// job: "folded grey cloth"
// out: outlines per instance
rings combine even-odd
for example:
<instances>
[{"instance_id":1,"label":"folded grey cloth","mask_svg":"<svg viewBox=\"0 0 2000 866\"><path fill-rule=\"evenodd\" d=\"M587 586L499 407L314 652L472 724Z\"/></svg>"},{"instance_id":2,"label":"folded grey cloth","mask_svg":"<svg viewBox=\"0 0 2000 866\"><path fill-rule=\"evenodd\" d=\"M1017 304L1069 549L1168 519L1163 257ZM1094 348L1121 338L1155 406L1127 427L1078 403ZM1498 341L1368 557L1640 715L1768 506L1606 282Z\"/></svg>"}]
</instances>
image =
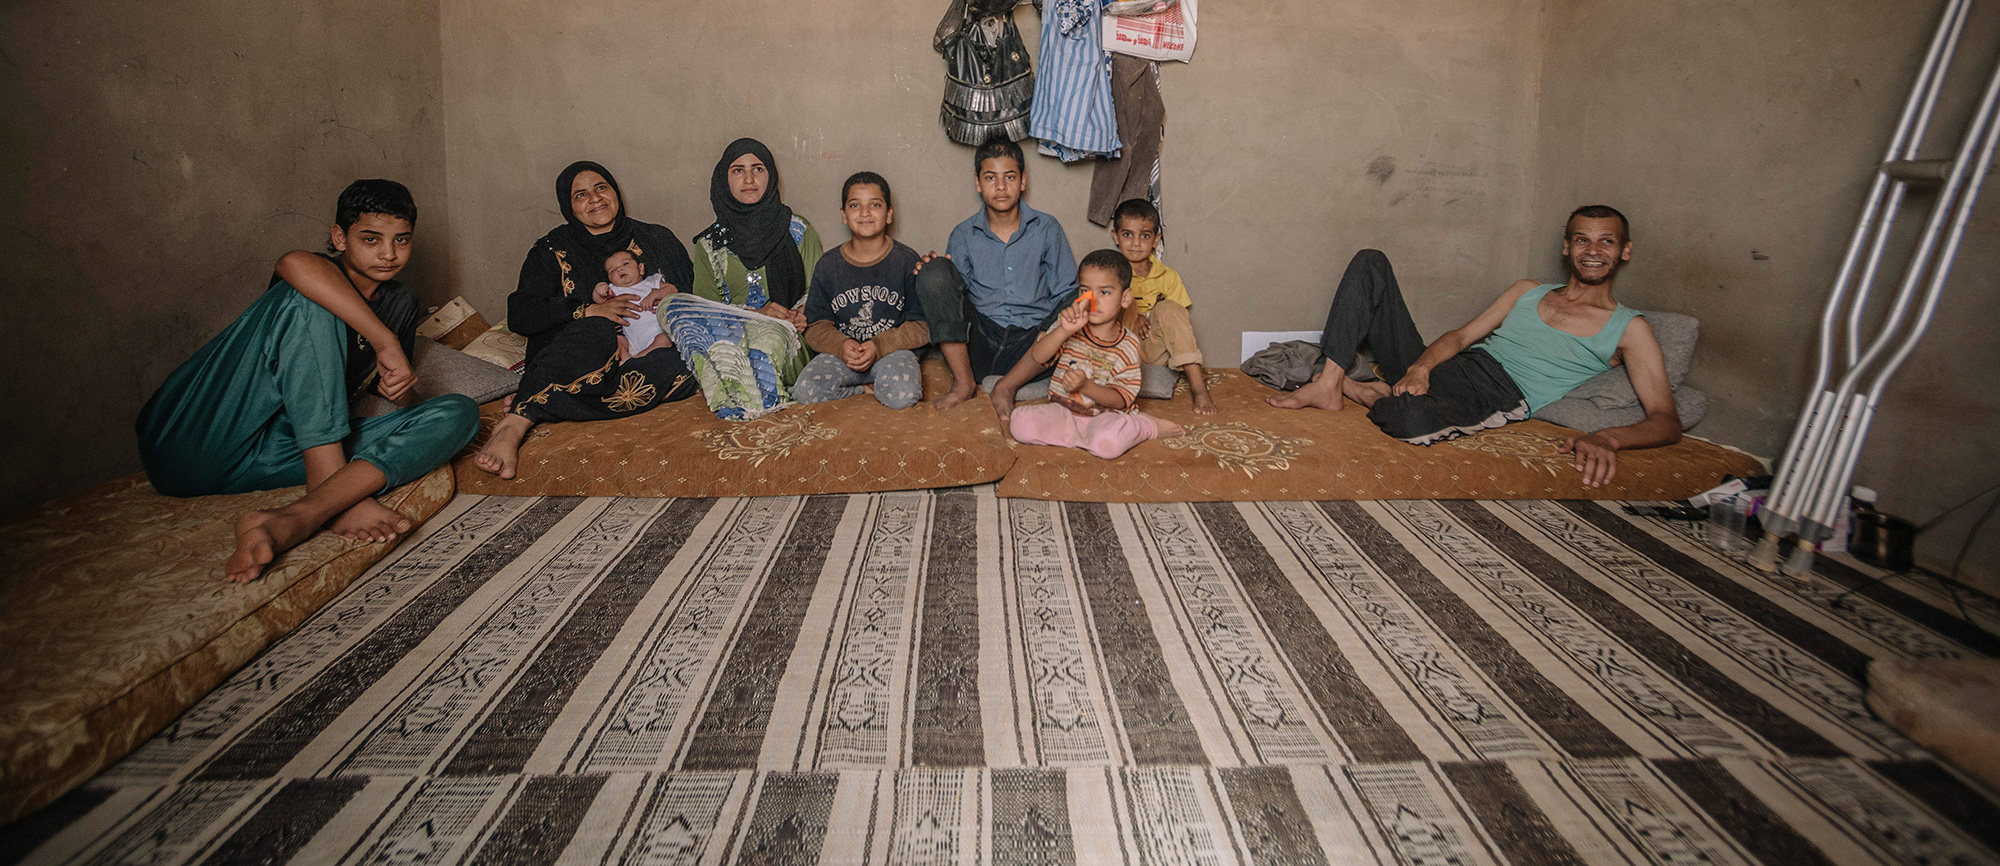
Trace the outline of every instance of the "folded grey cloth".
<instances>
[{"instance_id":1,"label":"folded grey cloth","mask_svg":"<svg viewBox=\"0 0 2000 866\"><path fill-rule=\"evenodd\" d=\"M1255 353L1241 365L1241 371L1276 389L1283 390L1294 390L1313 379L1326 363L1318 344L1305 341L1288 341L1273 344Z\"/></svg>"}]
</instances>

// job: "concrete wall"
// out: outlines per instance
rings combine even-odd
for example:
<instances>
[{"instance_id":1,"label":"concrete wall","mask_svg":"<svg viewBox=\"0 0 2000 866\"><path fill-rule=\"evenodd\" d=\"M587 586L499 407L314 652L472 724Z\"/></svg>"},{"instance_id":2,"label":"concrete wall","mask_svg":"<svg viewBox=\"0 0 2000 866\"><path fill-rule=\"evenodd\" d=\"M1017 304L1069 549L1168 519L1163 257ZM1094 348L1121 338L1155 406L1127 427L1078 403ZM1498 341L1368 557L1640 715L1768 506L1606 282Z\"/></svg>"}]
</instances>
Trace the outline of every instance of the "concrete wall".
<instances>
[{"instance_id":1,"label":"concrete wall","mask_svg":"<svg viewBox=\"0 0 2000 866\"><path fill-rule=\"evenodd\" d=\"M1540 17L1536 4L1424 0L1391 6L1230 1L1203 8L1196 62L1163 69L1168 117L1163 173L1169 261L1184 272L1196 303L1198 336L1217 364L1236 364L1241 330L1318 328L1333 281L1352 249L1377 245L1396 258L1427 332L1462 318L1526 267ZM522 0L445 0L443 19L448 188L454 212L482 215L453 227L454 286L497 321L529 244L560 219L552 191L554 175L572 159L595 159L617 173L633 216L666 224L686 239L713 221L707 195L710 172L725 143L739 136L757 136L775 151L786 202L814 222L829 245L846 239L838 221L838 184L854 170L877 169L895 186L898 238L921 250L942 247L952 226L978 209L968 148L947 142L936 121L944 71L929 38L947 3L931 0L802 7L778 0L724 4L603 2L554 6ZM1031 155L1029 205L1057 216L1078 252L1108 245L1108 233L1084 219L1091 168ZM1031 47L1040 29L1032 6L1015 12Z\"/></svg>"},{"instance_id":2,"label":"concrete wall","mask_svg":"<svg viewBox=\"0 0 2000 866\"><path fill-rule=\"evenodd\" d=\"M410 184L422 210L416 256L404 275L429 301L444 299L449 205L444 194L439 29L435 0L393 0L359 7L236 1L198 3L9 3L0 8L0 105L0 288L0 363L13 422L0 443L0 513L7 513L139 469L132 423L144 401L172 369L236 316L264 287L273 260L289 248L323 248L337 192L355 177L386 176Z\"/></svg>"},{"instance_id":3,"label":"concrete wall","mask_svg":"<svg viewBox=\"0 0 2000 866\"><path fill-rule=\"evenodd\" d=\"M1634 259L1618 283L1621 299L1634 306L1685 311L1701 317L1704 331L1690 379L1714 400L1699 434L1774 458L1782 453L1811 379L1819 315L1868 188L1943 6L1940 2L1721 0L1664 4L1630 0L1559 0L1548 5L1548 61L1543 74L1535 229L1554 229L1571 207L1589 201L1617 205L1634 220ZM1995 179L1978 211L1932 330L1887 391L1858 470L1856 482L1879 489L1883 510L1921 521L1999 481L2000 349L1991 339L2000 265L2000 179ZM1960 56L1970 75L1956 76L1927 155L1948 156L1996 54L2000 9L1977 3ZM1947 568L1985 501L1924 535L1919 558ZM1999 588L2000 522L1988 524L1967 566L1988 589Z\"/></svg>"}]
</instances>

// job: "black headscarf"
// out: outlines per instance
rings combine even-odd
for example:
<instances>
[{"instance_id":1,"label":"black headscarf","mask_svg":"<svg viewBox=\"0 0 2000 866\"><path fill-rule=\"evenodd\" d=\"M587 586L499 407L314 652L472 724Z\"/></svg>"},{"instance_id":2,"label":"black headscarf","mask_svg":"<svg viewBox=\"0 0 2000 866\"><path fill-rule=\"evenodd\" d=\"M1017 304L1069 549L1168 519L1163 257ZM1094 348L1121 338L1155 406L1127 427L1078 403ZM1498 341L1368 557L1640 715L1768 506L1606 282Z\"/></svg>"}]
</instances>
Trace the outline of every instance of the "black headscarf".
<instances>
[{"instance_id":1,"label":"black headscarf","mask_svg":"<svg viewBox=\"0 0 2000 866\"><path fill-rule=\"evenodd\" d=\"M631 238L635 221L626 215L622 192L614 176L601 165L591 161L577 161L565 168L559 175L556 188L559 210L566 222L565 230L567 246L595 253L600 261L614 252L625 247ZM576 177L586 171L598 173L618 196L618 213L610 229L602 234L593 234L574 213L574 205L570 199L572 185Z\"/></svg>"},{"instance_id":2,"label":"black headscarf","mask_svg":"<svg viewBox=\"0 0 2000 866\"><path fill-rule=\"evenodd\" d=\"M774 302L790 307L796 306L806 293L807 278L797 245L790 232L792 211L781 202L775 161L767 147L755 139L741 137L728 146L713 172L710 195L717 222L705 234L728 248L750 271L768 266L766 294ZM730 165L745 154L756 156L766 166L770 180L760 200L752 204L741 203L731 193L728 176Z\"/></svg>"}]
</instances>

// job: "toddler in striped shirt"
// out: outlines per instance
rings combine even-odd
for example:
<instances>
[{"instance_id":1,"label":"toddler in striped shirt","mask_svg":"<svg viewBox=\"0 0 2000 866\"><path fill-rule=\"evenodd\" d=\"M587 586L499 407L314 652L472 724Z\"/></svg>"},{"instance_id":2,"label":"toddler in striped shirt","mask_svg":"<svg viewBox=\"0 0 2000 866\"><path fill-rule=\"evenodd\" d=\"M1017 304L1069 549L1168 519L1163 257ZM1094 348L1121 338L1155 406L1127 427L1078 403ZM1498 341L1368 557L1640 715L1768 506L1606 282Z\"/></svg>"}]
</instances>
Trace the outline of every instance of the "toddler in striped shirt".
<instances>
[{"instance_id":1,"label":"toddler in striped shirt","mask_svg":"<svg viewBox=\"0 0 2000 866\"><path fill-rule=\"evenodd\" d=\"M1183 435L1177 424L1133 410L1141 380L1139 339L1119 321L1124 310L1132 304L1130 263L1117 250L1103 249L1087 254L1078 268L1079 298L1059 315L1056 325L1042 335L1008 378L1028 378L1051 366L1058 367L1050 379L1050 403L1010 408L1003 419L1018 442L1081 448L1103 459L1114 459L1145 440Z\"/></svg>"}]
</instances>

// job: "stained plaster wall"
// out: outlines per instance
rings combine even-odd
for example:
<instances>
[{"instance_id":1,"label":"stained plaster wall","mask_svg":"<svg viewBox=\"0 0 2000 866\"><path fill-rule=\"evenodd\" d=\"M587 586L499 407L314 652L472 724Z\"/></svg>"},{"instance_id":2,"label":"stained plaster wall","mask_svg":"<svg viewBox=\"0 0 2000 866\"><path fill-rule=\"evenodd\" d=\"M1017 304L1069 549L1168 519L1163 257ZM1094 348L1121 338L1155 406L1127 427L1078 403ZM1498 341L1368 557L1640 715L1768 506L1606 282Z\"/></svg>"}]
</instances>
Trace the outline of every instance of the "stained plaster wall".
<instances>
[{"instance_id":1,"label":"stained plaster wall","mask_svg":"<svg viewBox=\"0 0 2000 866\"><path fill-rule=\"evenodd\" d=\"M235 2L0 4L0 247L0 373L13 422L0 443L0 513L10 512L140 469L131 425L141 406L167 374L260 294L275 258L290 248L322 249L338 191L356 176L387 176L411 186L421 210L417 253L403 276L430 302L447 299L449 208L443 184L440 35L436 0L390 0L361 6Z\"/></svg>"},{"instance_id":2,"label":"stained plaster wall","mask_svg":"<svg viewBox=\"0 0 2000 866\"><path fill-rule=\"evenodd\" d=\"M1234 366L1242 330L1318 328L1333 281L1353 249L1376 245L1394 257L1428 332L1464 315L1526 267L1539 14L1536 4L1433 0L1385 6L1232 1L1203 8L1196 62L1162 69L1168 116L1163 172L1169 262L1182 270L1196 302L1196 333L1215 364ZM444 7L447 163L453 212L480 214L453 227L454 286L497 320L530 242L559 221L552 179L572 159L599 160L617 175L634 216L668 225L686 240L713 220L707 189L714 162L730 139L752 135L774 149L786 202L814 223L829 246L847 237L838 222L838 184L857 169L881 171L894 185L897 237L919 250L941 249L953 225L978 209L968 148L947 142L937 123L943 64L929 42L946 3L936 0L811 6L768 0L727 4L600 2L554 6L522 0L446 0ZM1108 233L1084 219L1091 168L1030 155L1028 204L1061 220L1077 253L1108 245ZM1039 15L1025 4L1015 13L1030 46L1038 45Z\"/></svg>"},{"instance_id":3,"label":"stained plaster wall","mask_svg":"<svg viewBox=\"0 0 2000 866\"><path fill-rule=\"evenodd\" d=\"M1697 433L1763 455L1781 455L1811 380L1819 316L1860 208L1943 6L1939 0L1909 3L1718 0L1666 4L1621 0L1561 0L1547 4L1547 58L1542 87L1535 229L1554 228L1573 205L1589 200L1616 204L1635 220L1633 262L1619 278L1620 299L1637 307L1686 311L1702 318L1703 334L1690 379L1711 395L1711 413ZM1994 179L1977 211L1930 332L1886 391L1857 471L1856 482L1878 489L1883 510L1922 522L1999 481L2000 349L1990 338L2000 295L2000 178ZM1956 74L1938 111L1930 157L1949 155L2000 48L2000 6L1975 4ZM1921 536L1918 559L1948 568L1986 500ZM2000 589L2000 522L1989 522L1968 557L1965 574L1989 590ZM1913 230L1927 214L1921 207L1900 224ZM1903 271L1892 261L1883 284L1892 287Z\"/></svg>"}]
</instances>

